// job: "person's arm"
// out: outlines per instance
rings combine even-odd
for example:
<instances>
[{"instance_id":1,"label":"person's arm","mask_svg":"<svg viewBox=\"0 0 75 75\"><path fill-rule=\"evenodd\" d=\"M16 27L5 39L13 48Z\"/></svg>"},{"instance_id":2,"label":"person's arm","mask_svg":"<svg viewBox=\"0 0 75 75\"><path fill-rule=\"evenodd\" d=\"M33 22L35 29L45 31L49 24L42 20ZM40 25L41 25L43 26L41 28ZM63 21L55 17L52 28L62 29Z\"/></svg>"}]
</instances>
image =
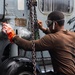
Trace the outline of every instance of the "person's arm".
<instances>
[{"instance_id":1,"label":"person's arm","mask_svg":"<svg viewBox=\"0 0 75 75\"><path fill-rule=\"evenodd\" d=\"M12 27L8 24L7 23L3 23L2 29L2 33L3 31L7 36L11 43L15 43L16 44L20 47L22 47L24 49L31 49L32 42L29 41L22 38L21 38L17 35L16 34Z\"/></svg>"},{"instance_id":2,"label":"person's arm","mask_svg":"<svg viewBox=\"0 0 75 75\"><path fill-rule=\"evenodd\" d=\"M45 33L45 34L49 34L50 32L51 31L47 28L43 27L43 25L42 21L38 20L39 29Z\"/></svg>"},{"instance_id":3,"label":"person's arm","mask_svg":"<svg viewBox=\"0 0 75 75\"><path fill-rule=\"evenodd\" d=\"M17 45L25 50L30 51L32 51L32 43L33 45L32 41L35 43L35 47L33 47L37 50L35 51L41 51L48 50L52 49L54 45L53 44L52 37L51 39L50 35L45 35L45 36L41 38L41 39L28 41L28 40L21 38L18 36L16 36L12 39L15 44L17 44Z\"/></svg>"},{"instance_id":4,"label":"person's arm","mask_svg":"<svg viewBox=\"0 0 75 75\"><path fill-rule=\"evenodd\" d=\"M45 28L42 29L43 33L48 34L50 34L50 30L47 28L43 29Z\"/></svg>"},{"instance_id":5,"label":"person's arm","mask_svg":"<svg viewBox=\"0 0 75 75\"><path fill-rule=\"evenodd\" d=\"M11 42L17 44L17 45L25 50L30 51L32 51L32 43L33 45L32 41L35 43L35 49L38 51L42 50L46 50L52 48L53 46L52 37L51 39L50 35L46 35L40 39L36 40L34 40L29 41L25 39L21 38L15 34L14 30L13 30L9 24L4 23L2 29L2 30L6 35L7 33L8 38L10 41Z\"/></svg>"},{"instance_id":6,"label":"person's arm","mask_svg":"<svg viewBox=\"0 0 75 75\"><path fill-rule=\"evenodd\" d=\"M19 36L16 35L14 38L12 38L13 43L17 44L19 47L23 49L28 51L32 51L32 41L27 40L19 37Z\"/></svg>"}]
</instances>

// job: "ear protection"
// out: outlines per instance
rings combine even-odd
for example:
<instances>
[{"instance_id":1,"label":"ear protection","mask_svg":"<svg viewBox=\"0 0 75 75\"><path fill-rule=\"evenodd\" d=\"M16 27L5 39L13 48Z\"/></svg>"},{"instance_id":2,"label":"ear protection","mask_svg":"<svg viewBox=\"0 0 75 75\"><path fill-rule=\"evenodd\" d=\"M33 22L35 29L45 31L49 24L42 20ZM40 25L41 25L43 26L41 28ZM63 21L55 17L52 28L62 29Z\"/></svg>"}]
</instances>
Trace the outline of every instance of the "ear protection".
<instances>
[{"instance_id":1,"label":"ear protection","mask_svg":"<svg viewBox=\"0 0 75 75\"><path fill-rule=\"evenodd\" d=\"M55 27L55 22L53 22L53 31Z\"/></svg>"}]
</instances>

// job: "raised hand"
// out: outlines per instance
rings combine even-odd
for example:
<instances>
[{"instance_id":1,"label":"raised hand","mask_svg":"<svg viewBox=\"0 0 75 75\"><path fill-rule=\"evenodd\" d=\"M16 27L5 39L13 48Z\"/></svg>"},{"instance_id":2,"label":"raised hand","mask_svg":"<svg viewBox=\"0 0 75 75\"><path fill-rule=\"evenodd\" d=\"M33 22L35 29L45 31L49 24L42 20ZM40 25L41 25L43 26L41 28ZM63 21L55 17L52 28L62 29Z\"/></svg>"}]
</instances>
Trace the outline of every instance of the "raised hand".
<instances>
[{"instance_id":1,"label":"raised hand","mask_svg":"<svg viewBox=\"0 0 75 75\"><path fill-rule=\"evenodd\" d=\"M16 36L16 33L15 32L10 25L11 24L3 23L2 30L5 34L7 34L9 40L12 42L12 38Z\"/></svg>"}]
</instances>

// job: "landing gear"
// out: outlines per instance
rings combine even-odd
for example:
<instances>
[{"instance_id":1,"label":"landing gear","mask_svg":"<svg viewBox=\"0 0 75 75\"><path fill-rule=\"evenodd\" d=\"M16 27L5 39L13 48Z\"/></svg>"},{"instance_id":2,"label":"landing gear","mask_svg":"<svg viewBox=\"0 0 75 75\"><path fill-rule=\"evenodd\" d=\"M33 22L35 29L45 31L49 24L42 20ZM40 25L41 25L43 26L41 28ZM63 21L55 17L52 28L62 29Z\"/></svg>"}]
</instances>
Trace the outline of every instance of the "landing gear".
<instances>
[{"instance_id":1,"label":"landing gear","mask_svg":"<svg viewBox=\"0 0 75 75\"><path fill-rule=\"evenodd\" d=\"M15 75L33 75L33 74L27 71L22 72L24 71L18 73Z\"/></svg>"},{"instance_id":2,"label":"landing gear","mask_svg":"<svg viewBox=\"0 0 75 75\"><path fill-rule=\"evenodd\" d=\"M33 73L33 66L32 61L27 58L21 57L17 56L19 57L12 57L8 59L3 62L0 68L0 75L32 75ZM40 73L38 67L37 69L37 73ZM37 66L36 65L36 67L37 67Z\"/></svg>"}]
</instances>

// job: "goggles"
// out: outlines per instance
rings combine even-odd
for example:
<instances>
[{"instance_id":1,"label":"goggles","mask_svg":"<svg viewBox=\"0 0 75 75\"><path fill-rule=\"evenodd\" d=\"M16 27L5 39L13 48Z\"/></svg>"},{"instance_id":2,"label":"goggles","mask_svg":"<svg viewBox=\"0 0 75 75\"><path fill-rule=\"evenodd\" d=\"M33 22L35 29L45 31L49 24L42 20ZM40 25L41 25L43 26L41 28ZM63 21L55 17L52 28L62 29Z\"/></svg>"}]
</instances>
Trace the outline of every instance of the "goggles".
<instances>
[{"instance_id":1,"label":"goggles","mask_svg":"<svg viewBox=\"0 0 75 75\"><path fill-rule=\"evenodd\" d=\"M53 25L53 21L49 20L46 20L45 22L48 28L49 27L52 25Z\"/></svg>"},{"instance_id":2,"label":"goggles","mask_svg":"<svg viewBox=\"0 0 75 75\"><path fill-rule=\"evenodd\" d=\"M49 27L52 25L53 25L53 21L51 20L46 20L45 22L48 28ZM65 20L63 19L59 20L56 20L56 22Z\"/></svg>"}]
</instances>

